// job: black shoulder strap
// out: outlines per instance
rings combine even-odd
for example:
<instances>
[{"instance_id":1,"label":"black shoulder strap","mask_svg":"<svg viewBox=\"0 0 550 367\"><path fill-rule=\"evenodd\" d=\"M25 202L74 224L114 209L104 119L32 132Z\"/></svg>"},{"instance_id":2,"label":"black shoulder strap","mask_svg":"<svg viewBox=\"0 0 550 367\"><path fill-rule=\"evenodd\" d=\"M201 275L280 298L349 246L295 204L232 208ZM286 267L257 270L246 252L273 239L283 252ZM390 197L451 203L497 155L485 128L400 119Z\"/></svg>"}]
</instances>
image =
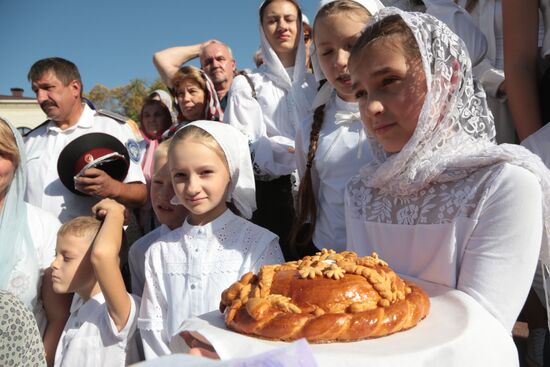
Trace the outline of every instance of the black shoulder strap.
<instances>
[{"instance_id":1,"label":"black shoulder strap","mask_svg":"<svg viewBox=\"0 0 550 367\"><path fill-rule=\"evenodd\" d=\"M47 120L30 130L23 135L24 138L32 132L37 130L42 127L46 125L51 121L49 119Z\"/></svg>"},{"instance_id":2,"label":"black shoulder strap","mask_svg":"<svg viewBox=\"0 0 550 367\"><path fill-rule=\"evenodd\" d=\"M242 75L246 80L250 86L251 88L252 95L254 99L257 99L257 95L256 93L254 84L252 80L245 70L241 70L237 72L237 75Z\"/></svg>"}]
</instances>

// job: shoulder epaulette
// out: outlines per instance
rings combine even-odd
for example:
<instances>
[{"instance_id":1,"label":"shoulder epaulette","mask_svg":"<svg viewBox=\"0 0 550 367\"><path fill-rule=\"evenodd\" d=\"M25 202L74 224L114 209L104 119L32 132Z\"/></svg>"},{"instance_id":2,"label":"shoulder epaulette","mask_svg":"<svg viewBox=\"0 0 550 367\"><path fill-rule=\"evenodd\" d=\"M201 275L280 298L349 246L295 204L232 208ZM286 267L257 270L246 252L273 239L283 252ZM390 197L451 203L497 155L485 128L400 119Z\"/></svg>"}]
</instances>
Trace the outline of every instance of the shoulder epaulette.
<instances>
[{"instance_id":1,"label":"shoulder epaulette","mask_svg":"<svg viewBox=\"0 0 550 367\"><path fill-rule=\"evenodd\" d=\"M27 132L22 136L25 137L36 130L37 130L42 127L48 124L48 123L52 120L48 119Z\"/></svg>"},{"instance_id":2,"label":"shoulder epaulette","mask_svg":"<svg viewBox=\"0 0 550 367\"><path fill-rule=\"evenodd\" d=\"M257 99L257 97L254 84L252 80L248 74L245 70L241 70L237 72L237 75L242 75L246 80L251 88L252 95L254 99Z\"/></svg>"},{"instance_id":3,"label":"shoulder epaulette","mask_svg":"<svg viewBox=\"0 0 550 367\"><path fill-rule=\"evenodd\" d=\"M121 114L111 111L103 109L96 110L96 112L100 115L106 116L118 121L118 122L123 123L127 123L130 118Z\"/></svg>"}]
</instances>

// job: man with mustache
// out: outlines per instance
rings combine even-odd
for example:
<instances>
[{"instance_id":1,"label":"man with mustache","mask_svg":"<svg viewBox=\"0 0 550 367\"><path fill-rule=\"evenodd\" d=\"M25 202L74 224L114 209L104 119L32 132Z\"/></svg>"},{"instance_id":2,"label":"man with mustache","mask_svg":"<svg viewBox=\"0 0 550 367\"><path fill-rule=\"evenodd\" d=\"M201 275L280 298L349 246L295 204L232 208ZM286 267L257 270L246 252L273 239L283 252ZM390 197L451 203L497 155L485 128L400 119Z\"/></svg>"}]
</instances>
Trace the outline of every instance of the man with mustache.
<instances>
[{"instance_id":1,"label":"man with mustache","mask_svg":"<svg viewBox=\"0 0 550 367\"><path fill-rule=\"evenodd\" d=\"M217 40L208 40L208 41L195 45L173 47L154 53L153 62L159 72L160 76L168 87L172 88L171 80L182 65L193 59L199 57L201 68L206 73L213 83L221 105L224 110L227 102L227 95L231 86L236 68L236 63L228 46Z\"/></svg>"},{"instance_id":2,"label":"man with mustache","mask_svg":"<svg viewBox=\"0 0 550 367\"><path fill-rule=\"evenodd\" d=\"M144 176L140 166L140 151L131 129L124 121L115 120L90 108L82 99L82 83L79 71L75 64L67 60L55 57L39 60L31 68L28 74L28 78L36 95L38 103L49 119L25 136L28 180L25 196L25 201L55 214L62 223L81 215L90 215L92 206L104 198L111 198L130 208L141 207L145 202L147 193ZM122 182L115 180L102 170L91 168L85 171L83 175L75 179L75 188L86 195L76 195L64 186L58 177L57 166L58 157L65 146L78 137L92 132L100 132L112 135L122 142L129 149L130 165L126 179Z\"/></svg>"}]
</instances>

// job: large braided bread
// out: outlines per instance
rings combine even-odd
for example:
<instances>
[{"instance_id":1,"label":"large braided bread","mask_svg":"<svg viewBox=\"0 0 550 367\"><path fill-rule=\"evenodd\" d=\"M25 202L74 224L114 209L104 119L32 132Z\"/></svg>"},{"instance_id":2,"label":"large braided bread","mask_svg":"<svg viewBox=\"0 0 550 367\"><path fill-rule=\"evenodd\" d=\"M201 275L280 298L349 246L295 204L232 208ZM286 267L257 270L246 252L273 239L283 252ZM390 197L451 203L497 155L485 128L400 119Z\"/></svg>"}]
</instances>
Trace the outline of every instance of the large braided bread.
<instances>
[{"instance_id":1,"label":"large braided bread","mask_svg":"<svg viewBox=\"0 0 550 367\"><path fill-rule=\"evenodd\" d=\"M331 250L323 250L315 255L305 257L301 260L277 265L263 266L257 276L249 272L222 293L220 311L225 313L225 324L232 330L262 338L289 341L305 337L309 342L318 343L358 340L386 335L413 327L426 316L429 310L429 298L423 290L414 284L401 279L377 255L361 257L352 252L335 253Z\"/></svg>"}]
</instances>

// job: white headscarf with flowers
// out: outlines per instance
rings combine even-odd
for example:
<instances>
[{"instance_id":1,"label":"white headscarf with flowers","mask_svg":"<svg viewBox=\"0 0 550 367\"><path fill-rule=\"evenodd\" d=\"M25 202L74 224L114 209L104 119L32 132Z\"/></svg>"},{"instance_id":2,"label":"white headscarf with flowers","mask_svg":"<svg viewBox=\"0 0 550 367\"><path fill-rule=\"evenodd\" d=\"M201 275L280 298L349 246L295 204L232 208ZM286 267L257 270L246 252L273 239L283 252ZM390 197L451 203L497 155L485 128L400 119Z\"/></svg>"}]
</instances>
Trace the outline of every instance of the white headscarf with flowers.
<instances>
[{"instance_id":1,"label":"white headscarf with flowers","mask_svg":"<svg viewBox=\"0 0 550 367\"><path fill-rule=\"evenodd\" d=\"M543 205L544 242L541 247L540 258L547 272L550 264L550 249L548 240L550 236L550 172L539 157L519 145L508 144L496 145L494 141L495 131L493 117L487 105L485 93L478 82L473 79L470 59L463 41L443 23L430 15L402 11L396 8L385 8L375 15L369 25L391 15L399 15L409 27L414 35L420 52L427 85L427 92L415 132L399 153L388 153L372 135L368 134L369 144L374 160L359 171L366 185L393 196L406 196L416 193L432 184L456 181L483 167L505 162L528 170L537 177L542 189Z\"/></svg>"}]
</instances>

